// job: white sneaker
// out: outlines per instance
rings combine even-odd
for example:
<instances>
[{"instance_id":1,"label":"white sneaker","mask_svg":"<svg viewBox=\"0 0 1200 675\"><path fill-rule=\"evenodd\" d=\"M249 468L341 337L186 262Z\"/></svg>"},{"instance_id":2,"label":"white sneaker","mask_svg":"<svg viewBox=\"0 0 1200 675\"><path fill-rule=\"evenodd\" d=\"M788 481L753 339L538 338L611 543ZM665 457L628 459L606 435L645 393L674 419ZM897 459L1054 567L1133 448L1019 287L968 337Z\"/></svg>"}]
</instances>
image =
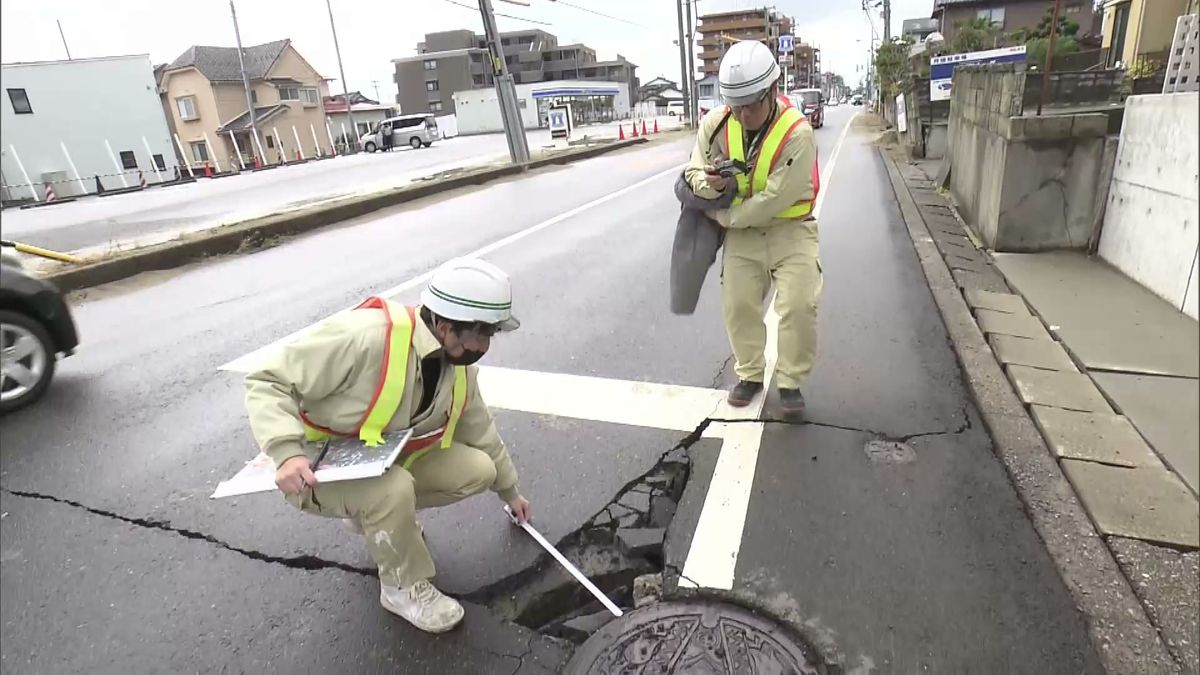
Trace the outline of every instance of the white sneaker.
<instances>
[{"instance_id":1,"label":"white sneaker","mask_svg":"<svg viewBox=\"0 0 1200 675\"><path fill-rule=\"evenodd\" d=\"M443 594L427 580L420 580L408 588L400 588L381 585L381 603L385 609L403 618L421 630L431 633L442 633L450 630L459 624L464 617L465 611L459 602Z\"/></svg>"}]
</instances>

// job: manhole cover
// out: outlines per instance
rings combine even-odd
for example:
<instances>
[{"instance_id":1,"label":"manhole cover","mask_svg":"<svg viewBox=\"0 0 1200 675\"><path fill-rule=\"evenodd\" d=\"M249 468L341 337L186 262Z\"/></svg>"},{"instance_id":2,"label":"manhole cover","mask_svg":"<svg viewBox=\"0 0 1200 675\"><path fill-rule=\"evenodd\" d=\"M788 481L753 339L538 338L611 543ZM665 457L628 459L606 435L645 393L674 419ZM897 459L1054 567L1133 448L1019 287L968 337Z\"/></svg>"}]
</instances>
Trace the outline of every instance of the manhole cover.
<instances>
[{"instance_id":1,"label":"manhole cover","mask_svg":"<svg viewBox=\"0 0 1200 675\"><path fill-rule=\"evenodd\" d=\"M886 464L901 464L915 461L916 455L914 449L906 443L892 441L872 440L867 442L864 449L867 456L871 462Z\"/></svg>"},{"instance_id":2,"label":"manhole cover","mask_svg":"<svg viewBox=\"0 0 1200 675\"><path fill-rule=\"evenodd\" d=\"M807 650L792 639L784 629L745 610L731 605L695 602L657 604L633 611L610 623L590 637L575 654L566 671L575 675L660 674L735 674L739 675L770 674L816 675L817 671Z\"/></svg>"}]
</instances>

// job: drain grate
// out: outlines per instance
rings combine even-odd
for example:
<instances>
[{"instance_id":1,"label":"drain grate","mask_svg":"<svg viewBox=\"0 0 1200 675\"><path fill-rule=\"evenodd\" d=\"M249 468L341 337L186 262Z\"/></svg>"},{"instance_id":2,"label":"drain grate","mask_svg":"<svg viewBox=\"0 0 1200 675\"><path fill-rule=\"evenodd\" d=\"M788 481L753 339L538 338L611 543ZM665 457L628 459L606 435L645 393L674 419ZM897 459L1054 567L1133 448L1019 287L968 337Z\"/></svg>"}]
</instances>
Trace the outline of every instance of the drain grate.
<instances>
[{"instance_id":1,"label":"drain grate","mask_svg":"<svg viewBox=\"0 0 1200 675\"><path fill-rule=\"evenodd\" d=\"M612 675L627 673L686 674L703 673L739 675L778 674L814 675L818 673L811 651L797 641L782 627L739 607L727 604L698 602L668 603L646 606L610 622L591 636L577 651L564 672L574 675Z\"/></svg>"}]
</instances>

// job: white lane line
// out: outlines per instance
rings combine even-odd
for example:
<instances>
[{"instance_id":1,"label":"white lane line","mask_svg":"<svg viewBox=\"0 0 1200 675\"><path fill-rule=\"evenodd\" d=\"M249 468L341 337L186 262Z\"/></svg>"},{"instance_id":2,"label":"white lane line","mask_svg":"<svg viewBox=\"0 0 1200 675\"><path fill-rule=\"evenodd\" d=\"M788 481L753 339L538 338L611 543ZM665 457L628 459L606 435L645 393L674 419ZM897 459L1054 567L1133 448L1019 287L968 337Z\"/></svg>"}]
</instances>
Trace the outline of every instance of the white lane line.
<instances>
[{"instance_id":1,"label":"white lane line","mask_svg":"<svg viewBox=\"0 0 1200 675\"><path fill-rule=\"evenodd\" d=\"M724 439L679 582L679 586L732 590L764 426L760 423L738 423L725 425L712 425L727 427L719 432ZM752 405L740 410L724 406L717 416L728 413L727 419L757 419L760 415L773 378L778 356L778 317L773 297L765 317L767 337L764 353L766 373L764 391ZM847 133L858 112L846 123L831 154L822 171L820 192L814 206L814 216L818 217L829 190L830 180Z\"/></svg>"},{"instance_id":2,"label":"white lane line","mask_svg":"<svg viewBox=\"0 0 1200 675\"><path fill-rule=\"evenodd\" d=\"M481 367L479 371L479 386L489 407L515 411L685 432L691 432L716 409L725 396L725 392L706 388L493 367ZM705 436L716 436L714 431L706 432Z\"/></svg>"},{"instance_id":3,"label":"white lane line","mask_svg":"<svg viewBox=\"0 0 1200 675\"><path fill-rule=\"evenodd\" d=\"M507 236L472 252L463 254L464 257L481 257L558 224L586 211L621 197L647 184L679 171L682 165L676 165L671 168L656 174L616 191L559 214L530 227ZM290 342L316 327L321 322L317 322L270 343L219 367L218 370L247 373L254 369L270 351ZM377 294L383 297L390 297L425 284L435 271L432 269L424 273ZM352 310L351 306L342 311Z\"/></svg>"}]
</instances>

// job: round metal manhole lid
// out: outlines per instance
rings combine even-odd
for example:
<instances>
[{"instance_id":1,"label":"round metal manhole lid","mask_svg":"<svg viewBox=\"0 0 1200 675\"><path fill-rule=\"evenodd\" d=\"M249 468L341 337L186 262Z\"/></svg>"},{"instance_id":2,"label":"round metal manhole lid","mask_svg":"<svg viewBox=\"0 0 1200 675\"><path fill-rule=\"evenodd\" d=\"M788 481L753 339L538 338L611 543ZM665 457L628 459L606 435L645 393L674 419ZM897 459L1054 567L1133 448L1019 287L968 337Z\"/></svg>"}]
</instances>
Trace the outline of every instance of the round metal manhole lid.
<instances>
[{"instance_id":1,"label":"round metal manhole lid","mask_svg":"<svg viewBox=\"0 0 1200 675\"><path fill-rule=\"evenodd\" d=\"M577 651L565 671L576 675L661 674L814 675L818 673L809 650L794 640L784 628L739 607L719 603L690 602L654 604L631 612L609 623L590 637Z\"/></svg>"}]
</instances>

